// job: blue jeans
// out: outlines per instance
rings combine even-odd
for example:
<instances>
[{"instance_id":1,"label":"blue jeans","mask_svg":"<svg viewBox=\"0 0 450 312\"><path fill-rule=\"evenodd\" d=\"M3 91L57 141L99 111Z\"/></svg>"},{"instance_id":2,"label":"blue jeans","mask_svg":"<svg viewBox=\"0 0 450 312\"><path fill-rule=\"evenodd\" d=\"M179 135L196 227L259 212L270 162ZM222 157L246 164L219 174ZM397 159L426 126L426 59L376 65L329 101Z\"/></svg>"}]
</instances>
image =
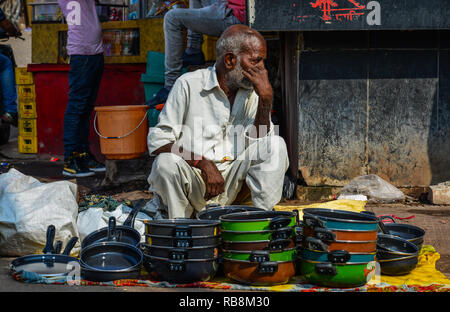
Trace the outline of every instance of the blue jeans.
<instances>
[{"instance_id":1,"label":"blue jeans","mask_svg":"<svg viewBox=\"0 0 450 312\"><path fill-rule=\"evenodd\" d=\"M165 55L165 87L170 90L178 77L182 75L183 35L183 30L188 28L188 39L187 46L192 49L201 50L203 39L203 34L218 37L227 28L232 25L241 23L233 14L232 9L227 8L227 0L190 0L190 9L179 8L169 10L164 17Z\"/></svg>"},{"instance_id":2,"label":"blue jeans","mask_svg":"<svg viewBox=\"0 0 450 312\"><path fill-rule=\"evenodd\" d=\"M15 76L14 69L12 63L10 59L4 55L0 53L0 89L2 97L0 101L0 112L3 113L3 111L13 113L17 113L17 93L15 81Z\"/></svg>"},{"instance_id":3,"label":"blue jeans","mask_svg":"<svg viewBox=\"0 0 450 312\"><path fill-rule=\"evenodd\" d=\"M63 133L64 153L65 160L74 152L90 152L90 146L89 138L90 130L90 121L92 113L97 96L104 68L104 58L102 53L97 55L74 55L70 56L69 87L70 87L69 98L64 117Z\"/></svg>"}]
</instances>

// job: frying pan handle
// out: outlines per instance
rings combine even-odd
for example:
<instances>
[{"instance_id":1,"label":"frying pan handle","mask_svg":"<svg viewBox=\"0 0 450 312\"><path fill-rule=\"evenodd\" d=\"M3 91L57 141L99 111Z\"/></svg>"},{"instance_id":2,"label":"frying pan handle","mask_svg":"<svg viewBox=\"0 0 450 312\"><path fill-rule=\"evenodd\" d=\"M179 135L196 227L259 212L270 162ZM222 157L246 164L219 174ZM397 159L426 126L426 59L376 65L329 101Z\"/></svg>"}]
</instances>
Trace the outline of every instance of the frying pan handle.
<instances>
[{"instance_id":1,"label":"frying pan handle","mask_svg":"<svg viewBox=\"0 0 450 312\"><path fill-rule=\"evenodd\" d=\"M53 244L56 230L54 225L49 225L47 229L46 236L46 245L43 250L44 255L45 254L54 252Z\"/></svg>"},{"instance_id":2,"label":"frying pan handle","mask_svg":"<svg viewBox=\"0 0 450 312\"><path fill-rule=\"evenodd\" d=\"M129 227L134 228L134 226L135 220L137 215L145 204L146 203L145 199L140 199L134 206L132 211L129 214L127 218L123 224L124 226L128 226Z\"/></svg>"},{"instance_id":3,"label":"frying pan handle","mask_svg":"<svg viewBox=\"0 0 450 312\"><path fill-rule=\"evenodd\" d=\"M67 244L62 254L65 255L69 256L71 251L78 241L78 237L72 237Z\"/></svg>"},{"instance_id":4,"label":"frying pan handle","mask_svg":"<svg viewBox=\"0 0 450 312\"><path fill-rule=\"evenodd\" d=\"M55 245L54 249L53 254L60 254L62 249L63 242L59 240L58 240Z\"/></svg>"},{"instance_id":5,"label":"frying pan handle","mask_svg":"<svg viewBox=\"0 0 450 312\"><path fill-rule=\"evenodd\" d=\"M291 221L291 217L283 216L279 216L272 218L270 221L269 226L271 230L274 230L282 228L287 227Z\"/></svg>"},{"instance_id":6,"label":"frying pan handle","mask_svg":"<svg viewBox=\"0 0 450 312\"><path fill-rule=\"evenodd\" d=\"M319 239L311 237L307 237L306 240L306 245L308 249L313 250L327 252L328 250L328 246Z\"/></svg>"},{"instance_id":7,"label":"frying pan handle","mask_svg":"<svg viewBox=\"0 0 450 312\"><path fill-rule=\"evenodd\" d=\"M111 216L109 219L108 224L108 228L107 239L108 241L112 241L117 240L116 225L116 221L115 217Z\"/></svg>"},{"instance_id":8,"label":"frying pan handle","mask_svg":"<svg viewBox=\"0 0 450 312\"><path fill-rule=\"evenodd\" d=\"M383 221L385 219L389 219L394 223L396 223L395 218L391 216L387 216L388 215L384 216L380 216L379 219L381 221Z\"/></svg>"},{"instance_id":9,"label":"frying pan handle","mask_svg":"<svg viewBox=\"0 0 450 312\"><path fill-rule=\"evenodd\" d=\"M386 228L384 224L380 218L378 218L378 227L384 235L385 234L390 234L389 229Z\"/></svg>"}]
</instances>

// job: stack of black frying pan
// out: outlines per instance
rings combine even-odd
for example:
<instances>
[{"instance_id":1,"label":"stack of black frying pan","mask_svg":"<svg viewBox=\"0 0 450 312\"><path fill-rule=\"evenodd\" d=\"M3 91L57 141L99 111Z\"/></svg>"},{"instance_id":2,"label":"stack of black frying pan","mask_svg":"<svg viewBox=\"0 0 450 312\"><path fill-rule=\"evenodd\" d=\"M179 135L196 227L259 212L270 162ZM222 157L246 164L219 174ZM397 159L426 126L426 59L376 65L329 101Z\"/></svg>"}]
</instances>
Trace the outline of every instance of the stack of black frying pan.
<instances>
[{"instance_id":1,"label":"stack of black frying pan","mask_svg":"<svg viewBox=\"0 0 450 312\"><path fill-rule=\"evenodd\" d=\"M133 210L128 216L123 225L117 227L115 217L110 217L108 226L91 233L83 239L81 246L80 260L81 272L82 277L86 280L100 282L117 280L122 279L138 279L140 274L143 261L143 255L139 247L141 236L139 232L134 229L134 221L141 207L145 204L145 200L141 200L135 206Z\"/></svg>"},{"instance_id":2,"label":"stack of black frying pan","mask_svg":"<svg viewBox=\"0 0 450 312\"><path fill-rule=\"evenodd\" d=\"M377 260L380 264L381 274L386 275L404 275L410 273L416 266L418 262L418 256L424 240L425 231L419 227L412 225L395 223L395 219L389 216L379 217L380 232L377 238L377 249L376 256ZM382 220L389 217L394 223L384 224Z\"/></svg>"},{"instance_id":3,"label":"stack of black frying pan","mask_svg":"<svg viewBox=\"0 0 450 312\"><path fill-rule=\"evenodd\" d=\"M220 221L216 220L172 219L165 219L161 220L152 220L146 222L146 243L140 245L144 253L144 265L152 279L174 283L188 283L200 281L206 281L212 279L217 272L219 265Z\"/></svg>"},{"instance_id":4,"label":"stack of black frying pan","mask_svg":"<svg viewBox=\"0 0 450 312\"><path fill-rule=\"evenodd\" d=\"M68 276L68 274L74 270L74 264L78 264L78 259L69 255L78 240L78 237L71 238L67 244L61 255L60 253L63 245L62 241L58 241L53 246L56 230L54 225L49 225L47 229L46 238L46 244L43 250L43 254L36 254L24 256L14 259L10 264L11 272L23 274L25 272L37 274L45 278L63 278Z\"/></svg>"}]
</instances>

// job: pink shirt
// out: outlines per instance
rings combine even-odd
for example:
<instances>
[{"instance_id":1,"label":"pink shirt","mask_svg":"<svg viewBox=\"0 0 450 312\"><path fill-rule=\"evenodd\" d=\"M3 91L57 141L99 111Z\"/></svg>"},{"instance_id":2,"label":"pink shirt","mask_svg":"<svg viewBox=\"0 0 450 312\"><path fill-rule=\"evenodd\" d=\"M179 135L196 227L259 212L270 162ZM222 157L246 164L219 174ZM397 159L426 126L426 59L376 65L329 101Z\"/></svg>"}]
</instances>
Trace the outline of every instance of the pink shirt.
<instances>
[{"instance_id":1,"label":"pink shirt","mask_svg":"<svg viewBox=\"0 0 450 312\"><path fill-rule=\"evenodd\" d=\"M241 23L246 24L246 13L245 0L228 0L227 8L228 7L232 9L233 9L233 13L236 17Z\"/></svg>"}]
</instances>

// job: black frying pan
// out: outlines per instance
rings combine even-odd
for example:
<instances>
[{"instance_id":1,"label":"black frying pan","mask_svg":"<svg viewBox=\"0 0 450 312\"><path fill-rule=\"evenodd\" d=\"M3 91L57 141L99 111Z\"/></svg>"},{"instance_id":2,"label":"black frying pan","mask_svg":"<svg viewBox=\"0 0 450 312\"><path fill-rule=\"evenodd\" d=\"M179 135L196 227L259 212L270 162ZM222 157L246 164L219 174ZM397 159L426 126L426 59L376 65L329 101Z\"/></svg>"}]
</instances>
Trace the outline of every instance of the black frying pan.
<instances>
[{"instance_id":1,"label":"black frying pan","mask_svg":"<svg viewBox=\"0 0 450 312\"><path fill-rule=\"evenodd\" d=\"M99 282L119 280L122 279L136 279L139 277L141 268L143 261L143 255L140 249L135 246L121 242L109 241L104 241L104 242L92 244L82 249L80 256L81 275L86 280Z\"/></svg>"},{"instance_id":2,"label":"black frying pan","mask_svg":"<svg viewBox=\"0 0 450 312\"><path fill-rule=\"evenodd\" d=\"M66 246L62 254L56 254L53 245L55 234L55 227L51 224L47 230L47 238L46 245L43 251L45 253L43 254L28 255L17 258L10 263L10 268L16 272L24 271L36 273L46 277L65 276L74 269L70 264L72 262L78 262L78 259L70 256L70 252L78 241L78 237L73 237ZM59 242L56 247L60 249L59 244Z\"/></svg>"},{"instance_id":3,"label":"black frying pan","mask_svg":"<svg viewBox=\"0 0 450 312\"><path fill-rule=\"evenodd\" d=\"M424 241L425 231L421 228L413 225L396 223L394 218L390 216L382 216L379 220L387 219L391 219L394 223L384 224L384 227L389 233L391 235L397 236L407 240L415 244L420 250Z\"/></svg>"},{"instance_id":4,"label":"black frying pan","mask_svg":"<svg viewBox=\"0 0 450 312\"><path fill-rule=\"evenodd\" d=\"M135 206L128 216L125 222L120 226L116 226L116 220L114 217L110 217L108 227L105 227L91 233L84 238L81 245L81 248L84 248L92 244L106 241L113 240L120 242L131 244L136 246L140 243L141 237L140 233L134 229L134 225L135 219L138 213L142 207L145 203L145 200L140 200Z\"/></svg>"}]
</instances>

